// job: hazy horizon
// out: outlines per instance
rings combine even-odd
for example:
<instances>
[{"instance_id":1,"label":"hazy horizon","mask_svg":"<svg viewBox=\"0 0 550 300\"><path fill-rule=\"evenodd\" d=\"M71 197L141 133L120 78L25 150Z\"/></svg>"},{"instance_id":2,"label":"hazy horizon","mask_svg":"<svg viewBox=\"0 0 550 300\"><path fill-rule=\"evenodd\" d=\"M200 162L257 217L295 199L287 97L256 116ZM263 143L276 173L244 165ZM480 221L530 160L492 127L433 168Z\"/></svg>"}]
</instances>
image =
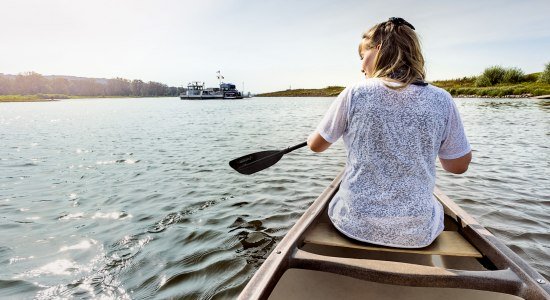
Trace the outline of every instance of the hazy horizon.
<instances>
[{"instance_id":1,"label":"hazy horizon","mask_svg":"<svg viewBox=\"0 0 550 300\"><path fill-rule=\"evenodd\" d=\"M396 1L389 4L378 1L303 1L296 3L289 1L273 1L255 2L240 0L191 2L187 1L103 0L91 2L59 0L45 2L37 0L7 0L0 3L4 47L0 48L0 73L11 74L32 71L45 75L59 75L100 78L121 78L161 82L171 86L186 86L189 81L203 81L209 86L217 84L216 71L221 70L226 80L255 93L296 88L320 88L332 85L346 86L361 79L357 45L364 30L392 16L403 17L415 26L423 44L429 81L477 75L489 66L519 67L527 73L540 72L550 60L550 26L544 26L550 6L549 1L486 1L482 3L467 1L457 4L428 1L420 4L412 1Z\"/></svg>"}]
</instances>

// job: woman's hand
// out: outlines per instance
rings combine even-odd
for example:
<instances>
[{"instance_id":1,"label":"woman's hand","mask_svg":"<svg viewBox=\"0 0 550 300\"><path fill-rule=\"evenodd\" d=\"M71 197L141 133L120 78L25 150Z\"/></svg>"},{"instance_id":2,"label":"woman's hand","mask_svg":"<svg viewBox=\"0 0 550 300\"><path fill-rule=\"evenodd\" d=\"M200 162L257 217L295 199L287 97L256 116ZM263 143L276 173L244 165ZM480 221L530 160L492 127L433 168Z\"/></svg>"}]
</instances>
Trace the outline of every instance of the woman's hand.
<instances>
[{"instance_id":1,"label":"woman's hand","mask_svg":"<svg viewBox=\"0 0 550 300\"><path fill-rule=\"evenodd\" d=\"M311 134L310 135L307 140L307 143L310 149L314 152L322 152L329 148L332 144L328 142L316 131Z\"/></svg>"}]
</instances>

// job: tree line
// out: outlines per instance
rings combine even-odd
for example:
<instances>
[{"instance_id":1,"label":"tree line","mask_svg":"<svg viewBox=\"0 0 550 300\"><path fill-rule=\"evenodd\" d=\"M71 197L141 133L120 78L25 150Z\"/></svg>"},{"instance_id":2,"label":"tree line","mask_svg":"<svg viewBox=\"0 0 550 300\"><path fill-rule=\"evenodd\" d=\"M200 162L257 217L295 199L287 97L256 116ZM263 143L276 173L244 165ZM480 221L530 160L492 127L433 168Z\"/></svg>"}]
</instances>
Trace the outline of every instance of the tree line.
<instances>
[{"instance_id":1,"label":"tree line","mask_svg":"<svg viewBox=\"0 0 550 300\"><path fill-rule=\"evenodd\" d=\"M171 87L165 84L151 81L147 82L138 79L134 80L130 80L122 78L104 79L74 77L68 76L44 76L35 72L27 72L16 75L4 75L0 74L0 95L21 95L52 94L76 96L124 96L145 97L168 96L178 96L184 89L180 87Z\"/></svg>"}]
</instances>

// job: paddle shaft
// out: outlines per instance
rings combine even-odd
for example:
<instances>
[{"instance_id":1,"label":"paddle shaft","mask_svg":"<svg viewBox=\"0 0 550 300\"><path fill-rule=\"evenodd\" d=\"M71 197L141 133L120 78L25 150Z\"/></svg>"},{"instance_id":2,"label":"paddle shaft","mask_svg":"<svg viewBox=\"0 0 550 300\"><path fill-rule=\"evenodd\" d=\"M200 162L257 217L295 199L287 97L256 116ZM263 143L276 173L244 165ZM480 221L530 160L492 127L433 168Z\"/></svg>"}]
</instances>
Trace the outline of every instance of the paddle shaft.
<instances>
[{"instance_id":1,"label":"paddle shaft","mask_svg":"<svg viewBox=\"0 0 550 300\"><path fill-rule=\"evenodd\" d=\"M288 149L282 150L284 151L283 153L285 154L295 150L303 147L307 145L307 142L302 142L304 143L301 143L297 145L290 147L286 148Z\"/></svg>"}]
</instances>

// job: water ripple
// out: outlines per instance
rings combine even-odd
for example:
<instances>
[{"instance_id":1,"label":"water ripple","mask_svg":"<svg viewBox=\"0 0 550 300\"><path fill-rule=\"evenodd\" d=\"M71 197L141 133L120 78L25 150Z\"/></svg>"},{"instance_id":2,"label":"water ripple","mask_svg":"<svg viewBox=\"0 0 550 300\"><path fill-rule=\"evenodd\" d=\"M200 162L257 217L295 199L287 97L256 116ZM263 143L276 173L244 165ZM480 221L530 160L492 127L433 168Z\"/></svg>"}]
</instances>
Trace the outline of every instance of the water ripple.
<instances>
[{"instance_id":1,"label":"water ripple","mask_svg":"<svg viewBox=\"0 0 550 300\"><path fill-rule=\"evenodd\" d=\"M236 174L226 163L234 158L255 151L281 149L304 140L331 103L331 98L296 99L277 98L236 101L182 101L175 99L139 99L64 101L52 103L2 103L0 134L3 145L0 150L0 227L4 244L0 245L0 298L97 298L138 299L161 298L234 299L255 271L304 211L344 166L345 154L341 141L325 153L314 154L302 149L290 153L274 166L262 172L248 176ZM548 158L550 118L547 100L461 99L458 103L474 152L471 169L465 175L451 175L438 168L438 186L512 249L545 276L550 277L550 220L549 162Z\"/></svg>"}]
</instances>

